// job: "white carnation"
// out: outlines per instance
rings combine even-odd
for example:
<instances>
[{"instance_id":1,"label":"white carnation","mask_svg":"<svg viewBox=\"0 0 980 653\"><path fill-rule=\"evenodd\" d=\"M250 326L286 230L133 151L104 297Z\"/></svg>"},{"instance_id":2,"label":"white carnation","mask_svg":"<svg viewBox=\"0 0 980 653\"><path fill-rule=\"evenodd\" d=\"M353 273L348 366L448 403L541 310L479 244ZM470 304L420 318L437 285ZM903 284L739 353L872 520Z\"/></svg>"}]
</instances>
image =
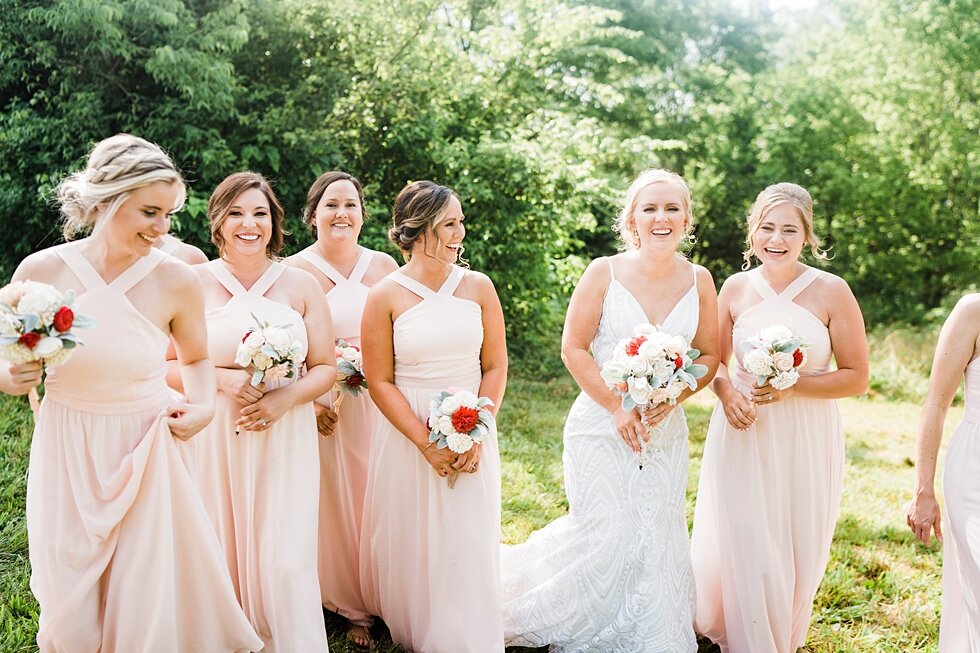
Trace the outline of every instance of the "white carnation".
<instances>
[{"instance_id":1,"label":"white carnation","mask_svg":"<svg viewBox=\"0 0 980 653\"><path fill-rule=\"evenodd\" d=\"M476 409L479 399L474 393L466 390L463 390L456 393L456 397L460 406Z\"/></svg>"},{"instance_id":2,"label":"white carnation","mask_svg":"<svg viewBox=\"0 0 980 653\"><path fill-rule=\"evenodd\" d=\"M284 329L274 327L270 327L263 330L265 342L274 349L281 355L287 355L290 351L291 347L293 343L293 339L289 332Z\"/></svg>"},{"instance_id":3,"label":"white carnation","mask_svg":"<svg viewBox=\"0 0 980 653\"><path fill-rule=\"evenodd\" d=\"M778 352L773 355L773 364L776 369L781 372L785 372L791 370L793 367L793 357L792 353Z\"/></svg>"},{"instance_id":4,"label":"white carnation","mask_svg":"<svg viewBox=\"0 0 980 653\"><path fill-rule=\"evenodd\" d=\"M20 319L10 313L0 312L0 335L5 336L20 336L19 329L21 324Z\"/></svg>"},{"instance_id":5,"label":"white carnation","mask_svg":"<svg viewBox=\"0 0 980 653\"><path fill-rule=\"evenodd\" d=\"M675 370L674 362L662 357L654 361L651 367L651 376L657 379L664 380L670 376Z\"/></svg>"},{"instance_id":6,"label":"white carnation","mask_svg":"<svg viewBox=\"0 0 980 653\"><path fill-rule=\"evenodd\" d=\"M456 397L451 395L442 400L438 410L444 415L452 416L460 407L460 403Z\"/></svg>"},{"instance_id":7,"label":"white carnation","mask_svg":"<svg viewBox=\"0 0 980 653\"><path fill-rule=\"evenodd\" d=\"M772 387L777 390L784 390L794 385L799 380L799 373L794 369L789 371L777 373L769 382Z\"/></svg>"},{"instance_id":8,"label":"white carnation","mask_svg":"<svg viewBox=\"0 0 980 653\"><path fill-rule=\"evenodd\" d=\"M465 434L452 433L447 435L447 444L450 450L458 454L463 454L470 450L474 445L472 438Z\"/></svg>"},{"instance_id":9,"label":"white carnation","mask_svg":"<svg viewBox=\"0 0 980 653\"><path fill-rule=\"evenodd\" d=\"M791 330L785 326L777 324L774 324L762 330L759 335L760 339L766 342L774 342L787 339L793 337L793 334Z\"/></svg>"},{"instance_id":10,"label":"white carnation","mask_svg":"<svg viewBox=\"0 0 980 653\"><path fill-rule=\"evenodd\" d=\"M0 357L8 361L13 365L18 365L37 360L37 356L27 347L17 343L8 345L0 346Z\"/></svg>"},{"instance_id":11,"label":"white carnation","mask_svg":"<svg viewBox=\"0 0 980 653\"><path fill-rule=\"evenodd\" d=\"M769 353L762 349L752 349L743 355L742 366L749 372L757 376L767 376L771 373L772 367L772 358Z\"/></svg>"},{"instance_id":12,"label":"white carnation","mask_svg":"<svg viewBox=\"0 0 980 653\"><path fill-rule=\"evenodd\" d=\"M645 376L639 377L631 377L627 380L629 396L638 404L647 404L653 389Z\"/></svg>"},{"instance_id":13,"label":"white carnation","mask_svg":"<svg viewBox=\"0 0 980 653\"><path fill-rule=\"evenodd\" d=\"M257 330L252 330L244 340L243 344L252 352L256 351L262 347L264 343L264 338L261 331Z\"/></svg>"},{"instance_id":14,"label":"white carnation","mask_svg":"<svg viewBox=\"0 0 980 653\"><path fill-rule=\"evenodd\" d=\"M653 325L646 323L645 324L641 324L635 327L633 332L634 336L644 335L649 338L656 335L661 332Z\"/></svg>"},{"instance_id":15,"label":"white carnation","mask_svg":"<svg viewBox=\"0 0 980 653\"><path fill-rule=\"evenodd\" d=\"M639 356L630 359L629 364L629 370L631 375L636 376L644 376L648 373L649 367L649 363L645 357Z\"/></svg>"},{"instance_id":16,"label":"white carnation","mask_svg":"<svg viewBox=\"0 0 980 653\"><path fill-rule=\"evenodd\" d=\"M50 325L57 310L64 305L64 296L52 286L42 283L27 281L25 284L24 293L17 305L16 312L23 314L37 314L44 325Z\"/></svg>"},{"instance_id":17,"label":"white carnation","mask_svg":"<svg viewBox=\"0 0 980 653\"><path fill-rule=\"evenodd\" d=\"M343 350L341 355L342 359L356 365L360 363L361 357L361 352L356 349L352 347L347 347L342 349Z\"/></svg>"},{"instance_id":18,"label":"white carnation","mask_svg":"<svg viewBox=\"0 0 980 653\"><path fill-rule=\"evenodd\" d=\"M664 348L661 342L655 339L649 339L642 343L638 349L638 355L651 360L657 358L663 357L664 353Z\"/></svg>"},{"instance_id":19,"label":"white carnation","mask_svg":"<svg viewBox=\"0 0 980 653\"><path fill-rule=\"evenodd\" d=\"M251 352L247 346L243 342L238 348L236 352L235 363L242 367L246 367L251 364Z\"/></svg>"}]
</instances>

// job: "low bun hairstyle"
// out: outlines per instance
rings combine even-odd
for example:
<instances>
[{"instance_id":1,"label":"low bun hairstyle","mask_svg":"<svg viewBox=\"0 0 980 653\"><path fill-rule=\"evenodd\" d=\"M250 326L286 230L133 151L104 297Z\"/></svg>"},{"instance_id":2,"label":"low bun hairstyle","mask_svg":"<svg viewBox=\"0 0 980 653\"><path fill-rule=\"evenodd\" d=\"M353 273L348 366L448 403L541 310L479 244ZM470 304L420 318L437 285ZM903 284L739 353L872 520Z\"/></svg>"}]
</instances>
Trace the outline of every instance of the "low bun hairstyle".
<instances>
[{"instance_id":1,"label":"low bun hairstyle","mask_svg":"<svg viewBox=\"0 0 980 653\"><path fill-rule=\"evenodd\" d=\"M399 192L393 207L393 226L389 229L388 237L400 250L407 261L410 257L414 244L422 238L426 230L439 224L446 215L452 197L458 197L453 190L430 181L411 182Z\"/></svg>"},{"instance_id":2,"label":"low bun hairstyle","mask_svg":"<svg viewBox=\"0 0 980 653\"><path fill-rule=\"evenodd\" d=\"M177 211L182 206L186 195L184 180L171 159L159 146L146 140L129 134L121 133L100 141L90 152L85 169L71 174L61 181L56 190L56 199L64 219L63 234L66 241L90 230L98 234L134 190L160 181L180 184Z\"/></svg>"}]
</instances>

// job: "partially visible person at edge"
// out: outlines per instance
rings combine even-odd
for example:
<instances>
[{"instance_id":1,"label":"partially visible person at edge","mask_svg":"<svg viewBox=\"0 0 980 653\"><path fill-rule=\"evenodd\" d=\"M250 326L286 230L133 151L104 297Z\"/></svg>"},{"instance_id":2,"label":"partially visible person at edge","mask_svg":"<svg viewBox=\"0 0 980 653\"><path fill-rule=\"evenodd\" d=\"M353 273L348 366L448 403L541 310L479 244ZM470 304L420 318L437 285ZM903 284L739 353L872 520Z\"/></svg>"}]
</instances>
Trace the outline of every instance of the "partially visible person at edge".
<instances>
[{"instance_id":1,"label":"partially visible person at edge","mask_svg":"<svg viewBox=\"0 0 980 653\"><path fill-rule=\"evenodd\" d=\"M349 621L347 638L355 647L368 648L374 643L369 630L373 621L361 595L359 569L360 534L372 433L376 420L382 419L368 391L341 399L341 392L334 390L319 397L315 404L319 432L320 479L318 567L321 599L324 608L339 614ZM399 267L389 255L359 245L358 240L365 220L363 191L360 182L347 172L331 171L321 175L309 189L302 216L316 242L288 259L287 263L307 271L315 277L327 299L333 320L333 336L356 346L361 346L361 320L368 293L373 285Z\"/></svg>"},{"instance_id":2,"label":"partially visible person at edge","mask_svg":"<svg viewBox=\"0 0 980 653\"><path fill-rule=\"evenodd\" d=\"M916 440L915 491L907 513L907 523L917 538L929 546L932 533L943 542L942 605L939 634L939 653L980 653L980 531L977 527L980 522L980 294L975 293L962 297L943 326L936 348L927 396L919 421ZM947 513L943 519L935 491L936 467L945 418L961 380L965 378L965 414L951 439L946 453L942 483Z\"/></svg>"},{"instance_id":3,"label":"partially visible person at edge","mask_svg":"<svg viewBox=\"0 0 980 653\"><path fill-rule=\"evenodd\" d=\"M430 442L427 424L433 392L462 389L493 400L492 412L496 415L506 387L507 361L503 312L490 278L457 265L466 231L460 200L453 190L426 180L408 184L395 199L390 237L407 258L406 264L373 286L365 306L361 328L365 370L372 397L386 419L377 421L372 438L373 450L368 472L361 542L362 591L368 612L382 616L395 643L416 653L487 653L504 651L503 636L499 614L500 466L496 428L479 444L459 455ZM453 488L447 480L458 475Z\"/></svg>"},{"instance_id":4,"label":"partially visible person at edge","mask_svg":"<svg viewBox=\"0 0 980 653\"><path fill-rule=\"evenodd\" d=\"M226 563L241 604L264 644L263 653L327 652L316 570L319 479L317 431L313 401L333 385L336 375L331 314L318 283L308 272L280 263L276 257L284 245L283 209L267 181L259 174L241 171L222 180L210 197L207 210L211 236L220 258L194 267L204 287L208 343L217 374L218 389L215 418L197 440L194 453L200 491L225 553ZM290 379L281 375L252 385L253 369L236 364L236 351L247 333L261 324L285 327L291 341L299 344L298 365Z\"/></svg>"},{"instance_id":5,"label":"partially visible person at edge","mask_svg":"<svg viewBox=\"0 0 980 653\"><path fill-rule=\"evenodd\" d=\"M255 651L263 645L238 605L218 541L173 440L192 438L208 424L214 412L215 376L206 349L203 289L190 267L155 248L186 196L184 183L169 157L155 143L120 133L95 145L84 169L63 179L57 189L68 242L30 255L17 267L13 281L29 279L76 292L75 311L95 317L98 326L84 330L83 342L63 365L50 368L33 436L27 490L27 522L33 590L40 606L37 641L41 653L106 652ZM22 393L39 380L38 364L5 368L0 388ZM171 338L176 346L177 368L187 400L174 404L167 390L166 352ZM76 241L70 239L90 229L91 235Z\"/></svg>"},{"instance_id":6,"label":"partially visible person at edge","mask_svg":"<svg viewBox=\"0 0 980 653\"><path fill-rule=\"evenodd\" d=\"M844 468L844 435L836 400L866 392L868 380L867 347L862 313L847 283L839 277L804 264L799 258L806 246L816 258L826 258L813 227L813 201L805 189L789 182L771 185L759 194L749 215L744 270L757 258L762 265L726 279L719 296L721 362L711 388L718 398L707 432L692 534L692 549L697 601L695 629L721 646L723 653L794 653L805 644L812 604L827 563L842 492ZM769 381L758 387L756 377L744 369L742 343L773 324L786 327L808 346L796 385L778 390ZM733 377L727 366L735 353Z\"/></svg>"}]
</instances>

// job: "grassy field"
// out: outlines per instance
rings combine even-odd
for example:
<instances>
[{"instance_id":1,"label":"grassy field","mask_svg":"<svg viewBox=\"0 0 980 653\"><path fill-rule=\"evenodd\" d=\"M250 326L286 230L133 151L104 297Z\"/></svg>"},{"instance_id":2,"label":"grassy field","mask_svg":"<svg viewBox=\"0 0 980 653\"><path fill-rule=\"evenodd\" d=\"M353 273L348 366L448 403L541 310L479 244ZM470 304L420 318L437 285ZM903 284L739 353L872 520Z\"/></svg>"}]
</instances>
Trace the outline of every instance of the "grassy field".
<instances>
[{"instance_id":1,"label":"grassy field","mask_svg":"<svg viewBox=\"0 0 980 653\"><path fill-rule=\"evenodd\" d=\"M819 592L809 633L808 651L824 653L937 651L941 550L915 544L903 520L913 483L911 456L918 404L924 385L922 368L876 359L874 366L884 380L886 364L907 375L871 392L873 397L841 401L846 430L847 468L841 516L836 532L830 564ZM567 507L562 486L561 435L565 415L577 391L569 378L545 382L512 379L500 418L500 433L503 462L503 535L506 542L522 542L529 533L564 513ZM0 651L7 653L35 651L37 606L28 588L27 544L23 510L29 446L29 413L25 401L5 398L0 399ZM688 515L692 516L704 437L714 397L706 391L685 404L692 431ZM889 351L880 345L887 334L876 336L874 351L885 357L928 359L933 340L925 337ZM341 620L328 615L327 624L332 651L348 652ZM396 652L380 625L375 632L381 652ZM953 407L947 424L951 429L962 417L962 407Z\"/></svg>"}]
</instances>

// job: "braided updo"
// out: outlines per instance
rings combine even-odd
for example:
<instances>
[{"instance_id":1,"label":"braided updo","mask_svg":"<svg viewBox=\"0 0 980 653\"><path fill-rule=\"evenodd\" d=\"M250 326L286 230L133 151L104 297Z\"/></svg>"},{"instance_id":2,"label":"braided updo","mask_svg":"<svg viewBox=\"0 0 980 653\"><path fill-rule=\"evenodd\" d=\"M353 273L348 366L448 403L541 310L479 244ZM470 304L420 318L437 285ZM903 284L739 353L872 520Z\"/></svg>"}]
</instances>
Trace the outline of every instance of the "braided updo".
<instances>
[{"instance_id":1,"label":"braided updo","mask_svg":"<svg viewBox=\"0 0 980 653\"><path fill-rule=\"evenodd\" d=\"M185 197L184 182L174 163L160 147L142 138L122 133L100 141L89 154L86 168L68 176L57 186L56 195L64 219L63 234L67 241L90 229L95 233L99 232L134 190L161 181L180 184L180 191L177 209L182 205Z\"/></svg>"},{"instance_id":2,"label":"braided updo","mask_svg":"<svg viewBox=\"0 0 980 653\"><path fill-rule=\"evenodd\" d=\"M393 224L388 233L389 238L402 252L406 260L409 258L414 245L425 233L428 228L437 226L446 215L452 197L458 197L453 190L430 181L422 181L410 182L398 195L393 206Z\"/></svg>"}]
</instances>

